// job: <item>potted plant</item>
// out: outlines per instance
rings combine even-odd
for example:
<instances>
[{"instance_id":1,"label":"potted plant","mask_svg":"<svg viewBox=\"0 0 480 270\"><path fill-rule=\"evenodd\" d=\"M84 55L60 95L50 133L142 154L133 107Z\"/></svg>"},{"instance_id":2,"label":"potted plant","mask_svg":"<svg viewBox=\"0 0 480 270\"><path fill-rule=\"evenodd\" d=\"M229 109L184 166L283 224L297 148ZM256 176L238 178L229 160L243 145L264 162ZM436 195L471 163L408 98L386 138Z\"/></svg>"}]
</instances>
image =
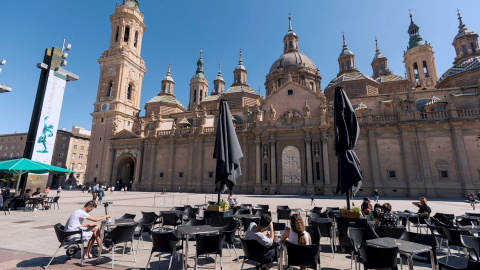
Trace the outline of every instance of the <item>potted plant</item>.
<instances>
[{"instance_id":1,"label":"potted plant","mask_svg":"<svg viewBox=\"0 0 480 270\"><path fill-rule=\"evenodd\" d=\"M207 207L207 211L214 211L221 212L226 211L228 210L228 206L227 202L226 202L222 200L219 204L211 205Z\"/></svg>"},{"instance_id":2,"label":"potted plant","mask_svg":"<svg viewBox=\"0 0 480 270\"><path fill-rule=\"evenodd\" d=\"M350 209L352 210L347 210L347 209L345 206L342 210L341 208L341 213L342 217L355 218L359 218L360 216L361 209L358 207L354 207Z\"/></svg>"}]
</instances>

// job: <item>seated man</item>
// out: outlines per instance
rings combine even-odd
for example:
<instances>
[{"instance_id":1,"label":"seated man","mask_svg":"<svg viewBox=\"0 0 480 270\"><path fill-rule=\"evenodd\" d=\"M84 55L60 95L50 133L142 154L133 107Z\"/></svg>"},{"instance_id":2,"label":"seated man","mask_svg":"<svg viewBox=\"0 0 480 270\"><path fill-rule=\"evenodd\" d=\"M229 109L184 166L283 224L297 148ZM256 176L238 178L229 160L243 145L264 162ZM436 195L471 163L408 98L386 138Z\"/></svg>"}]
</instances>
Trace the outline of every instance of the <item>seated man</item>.
<instances>
[{"instance_id":1,"label":"seated man","mask_svg":"<svg viewBox=\"0 0 480 270\"><path fill-rule=\"evenodd\" d=\"M274 246L274 231L271 216L265 213L261 217L259 226L253 222L251 222L248 228L246 233L245 240L255 240L264 246L269 247ZM271 249L268 253L263 256L265 260L266 259L274 258L275 253L276 255L275 249ZM268 227L270 231L264 231ZM270 264L266 264L267 266Z\"/></svg>"},{"instance_id":2,"label":"seated man","mask_svg":"<svg viewBox=\"0 0 480 270\"><path fill-rule=\"evenodd\" d=\"M427 204L427 200L425 197L421 197L419 202L413 202L411 203L419 208L417 212L418 216L418 220L417 217L409 217L410 222L411 222L415 223L420 222L420 224L425 224L424 220L429 218L432 210L431 209ZM406 224L406 219L402 217L402 225L405 226Z\"/></svg>"},{"instance_id":3,"label":"seated man","mask_svg":"<svg viewBox=\"0 0 480 270\"><path fill-rule=\"evenodd\" d=\"M67 221L65 228L65 232L82 230L83 238L85 239L89 239L88 245L84 255L84 259L93 257L91 253L90 254L94 242L97 241L97 245L100 246L101 241L100 236L100 232L98 226L94 224L90 224L82 225L83 221L86 219L91 221L96 222L100 221L106 218L110 218L110 215L106 215L99 217L93 217L87 214L97 207L96 202L90 201L85 204L83 208L78 210L74 211Z\"/></svg>"},{"instance_id":4,"label":"seated man","mask_svg":"<svg viewBox=\"0 0 480 270\"><path fill-rule=\"evenodd\" d=\"M36 192L35 191L32 195L32 197L41 197L42 195L43 194L39 191L42 189L38 188L37 187Z\"/></svg>"},{"instance_id":5,"label":"seated man","mask_svg":"<svg viewBox=\"0 0 480 270\"><path fill-rule=\"evenodd\" d=\"M22 198L24 202L24 204L28 204L30 201L32 195L31 194L31 189L27 189L22 197Z\"/></svg>"}]
</instances>

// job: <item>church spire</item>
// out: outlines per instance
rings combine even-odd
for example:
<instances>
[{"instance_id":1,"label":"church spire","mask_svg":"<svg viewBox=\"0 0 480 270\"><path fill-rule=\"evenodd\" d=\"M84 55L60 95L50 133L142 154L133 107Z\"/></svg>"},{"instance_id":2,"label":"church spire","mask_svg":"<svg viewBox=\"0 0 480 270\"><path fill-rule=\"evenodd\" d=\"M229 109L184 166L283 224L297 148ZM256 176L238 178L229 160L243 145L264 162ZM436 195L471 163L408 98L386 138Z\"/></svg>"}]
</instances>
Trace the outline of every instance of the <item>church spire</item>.
<instances>
[{"instance_id":1,"label":"church spire","mask_svg":"<svg viewBox=\"0 0 480 270\"><path fill-rule=\"evenodd\" d=\"M242 51L240 48L239 56L239 60L237 65L235 69L236 70L240 69L242 70L246 70L246 69L243 64L242 57Z\"/></svg>"},{"instance_id":2,"label":"church spire","mask_svg":"<svg viewBox=\"0 0 480 270\"><path fill-rule=\"evenodd\" d=\"M458 25L459 30L461 30L465 29L465 24L463 24L462 19L460 12L459 8L458 10L457 8L457 12L459 23L459 27Z\"/></svg>"},{"instance_id":3,"label":"church spire","mask_svg":"<svg viewBox=\"0 0 480 270\"><path fill-rule=\"evenodd\" d=\"M298 52L298 37L296 33L294 32L293 31L292 27L291 18L290 13L288 18L289 20L289 29L283 40L284 44L284 53L291 52Z\"/></svg>"},{"instance_id":4,"label":"church spire","mask_svg":"<svg viewBox=\"0 0 480 270\"><path fill-rule=\"evenodd\" d=\"M202 48L200 51L200 57L198 61L197 62L197 68L196 72L195 77L200 78L204 78L204 72L203 68L204 64L202 57L202 52L203 54Z\"/></svg>"},{"instance_id":5,"label":"church spire","mask_svg":"<svg viewBox=\"0 0 480 270\"><path fill-rule=\"evenodd\" d=\"M291 16L289 14L289 28L288 32L293 32L291 20Z\"/></svg>"},{"instance_id":6,"label":"church spire","mask_svg":"<svg viewBox=\"0 0 480 270\"><path fill-rule=\"evenodd\" d=\"M219 62L219 70L217 75L215 79L214 80L214 90L212 91L212 95L218 95L224 92L225 81L224 80L221 71L221 62Z\"/></svg>"},{"instance_id":7,"label":"church spire","mask_svg":"<svg viewBox=\"0 0 480 270\"><path fill-rule=\"evenodd\" d=\"M411 49L417 46L421 46L425 45L422 38L419 33L419 27L413 21L413 15L411 11L409 14L411 21L411 22L408 29L409 37L409 44L408 49Z\"/></svg>"},{"instance_id":8,"label":"church spire","mask_svg":"<svg viewBox=\"0 0 480 270\"><path fill-rule=\"evenodd\" d=\"M343 40L343 45L342 50L338 58L339 68L339 73L336 75L339 76L344 73L351 72L358 72L358 69L355 67L354 62L354 56L353 52L348 49L346 42L345 35L344 33L342 34Z\"/></svg>"},{"instance_id":9,"label":"church spire","mask_svg":"<svg viewBox=\"0 0 480 270\"><path fill-rule=\"evenodd\" d=\"M166 75L162 80L162 88L160 94L174 95L173 92L174 84L175 84L173 79L171 76L171 64L169 61L168 70Z\"/></svg>"},{"instance_id":10,"label":"church spire","mask_svg":"<svg viewBox=\"0 0 480 270\"><path fill-rule=\"evenodd\" d=\"M248 86L247 81L247 71L243 64L242 57L242 51L240 48L239 57L239 61L235 69L234 70L234 83L231 85L234 86L240 85L244 86Z\"/></svg>"}]
</instances>

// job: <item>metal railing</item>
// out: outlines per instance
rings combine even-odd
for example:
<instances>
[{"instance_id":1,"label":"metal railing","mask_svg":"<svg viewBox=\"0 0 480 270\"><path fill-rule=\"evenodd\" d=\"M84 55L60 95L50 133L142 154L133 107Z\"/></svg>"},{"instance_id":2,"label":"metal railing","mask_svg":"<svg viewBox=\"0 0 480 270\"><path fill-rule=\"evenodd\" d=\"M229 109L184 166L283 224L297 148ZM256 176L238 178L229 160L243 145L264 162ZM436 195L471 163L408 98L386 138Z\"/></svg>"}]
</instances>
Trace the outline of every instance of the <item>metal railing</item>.
<instances>
[{"instance_id":1,"label":"metal railing","mask_svg":"<svg viewBox=\"0 0 480 270\"><path fill-rule=\"evenodd\" d=\"M188 205L189 203L189 197L184 195L176 195L158 194L154 194L154 199L153 206L161 206L168 207L179 206ZM159 203L158 205L156 204Z\"/></svg>"},{"instance_id":2,"label":"metal railing","mask_svg":"<svg viewBox=\"0 0 480 270\"><path fill-rule=\"evenodd\" d=\"M209 201L213 201L217 202L218 196L217 194L206 194L205 197L205 204L209 203L207 202ZM221 200L226 201L228 200L228 195L221 195Z\"/></svg>"}]
</instances>

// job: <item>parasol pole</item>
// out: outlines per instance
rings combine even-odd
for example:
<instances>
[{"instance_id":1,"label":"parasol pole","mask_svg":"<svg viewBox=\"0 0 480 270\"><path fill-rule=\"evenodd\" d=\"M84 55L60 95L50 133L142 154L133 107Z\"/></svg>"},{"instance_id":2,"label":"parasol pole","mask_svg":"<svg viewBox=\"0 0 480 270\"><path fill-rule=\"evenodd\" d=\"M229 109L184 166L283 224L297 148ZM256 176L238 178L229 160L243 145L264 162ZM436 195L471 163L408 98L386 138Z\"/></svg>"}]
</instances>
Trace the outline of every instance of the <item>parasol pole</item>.
<instances>
[{"instance_id":1,"label":"parasol pole","mask_svg":"<svg viewBox=\"0 0 480 270\"><path fill-rule=\"evenodd\" d=\"M350 207L350 189L347 189L346 193L347 201L347 210L348 210L352 209Z\"/></svg>"},{"instance_id":2,"label":"parasol pole","mask_svg":"<svg viewBox=\"0 0 480 270\"><path fill-rule=\"evenodd\" d=\"M220 189L218 191L217 205L219 205L221 196Z\"/></svg>"},{"instance_id":3,"label":"parasol pole","mask_svg":"<svg viewBox=\"0 0 480 270\"><path fill-rule=\"evenodd\" d=\"M17 181L15 193L15 196L20 194L19 192L19 188L20 180L23 172L24 171L20 170L19 176Z\"/></svg>"}]
</instances>

